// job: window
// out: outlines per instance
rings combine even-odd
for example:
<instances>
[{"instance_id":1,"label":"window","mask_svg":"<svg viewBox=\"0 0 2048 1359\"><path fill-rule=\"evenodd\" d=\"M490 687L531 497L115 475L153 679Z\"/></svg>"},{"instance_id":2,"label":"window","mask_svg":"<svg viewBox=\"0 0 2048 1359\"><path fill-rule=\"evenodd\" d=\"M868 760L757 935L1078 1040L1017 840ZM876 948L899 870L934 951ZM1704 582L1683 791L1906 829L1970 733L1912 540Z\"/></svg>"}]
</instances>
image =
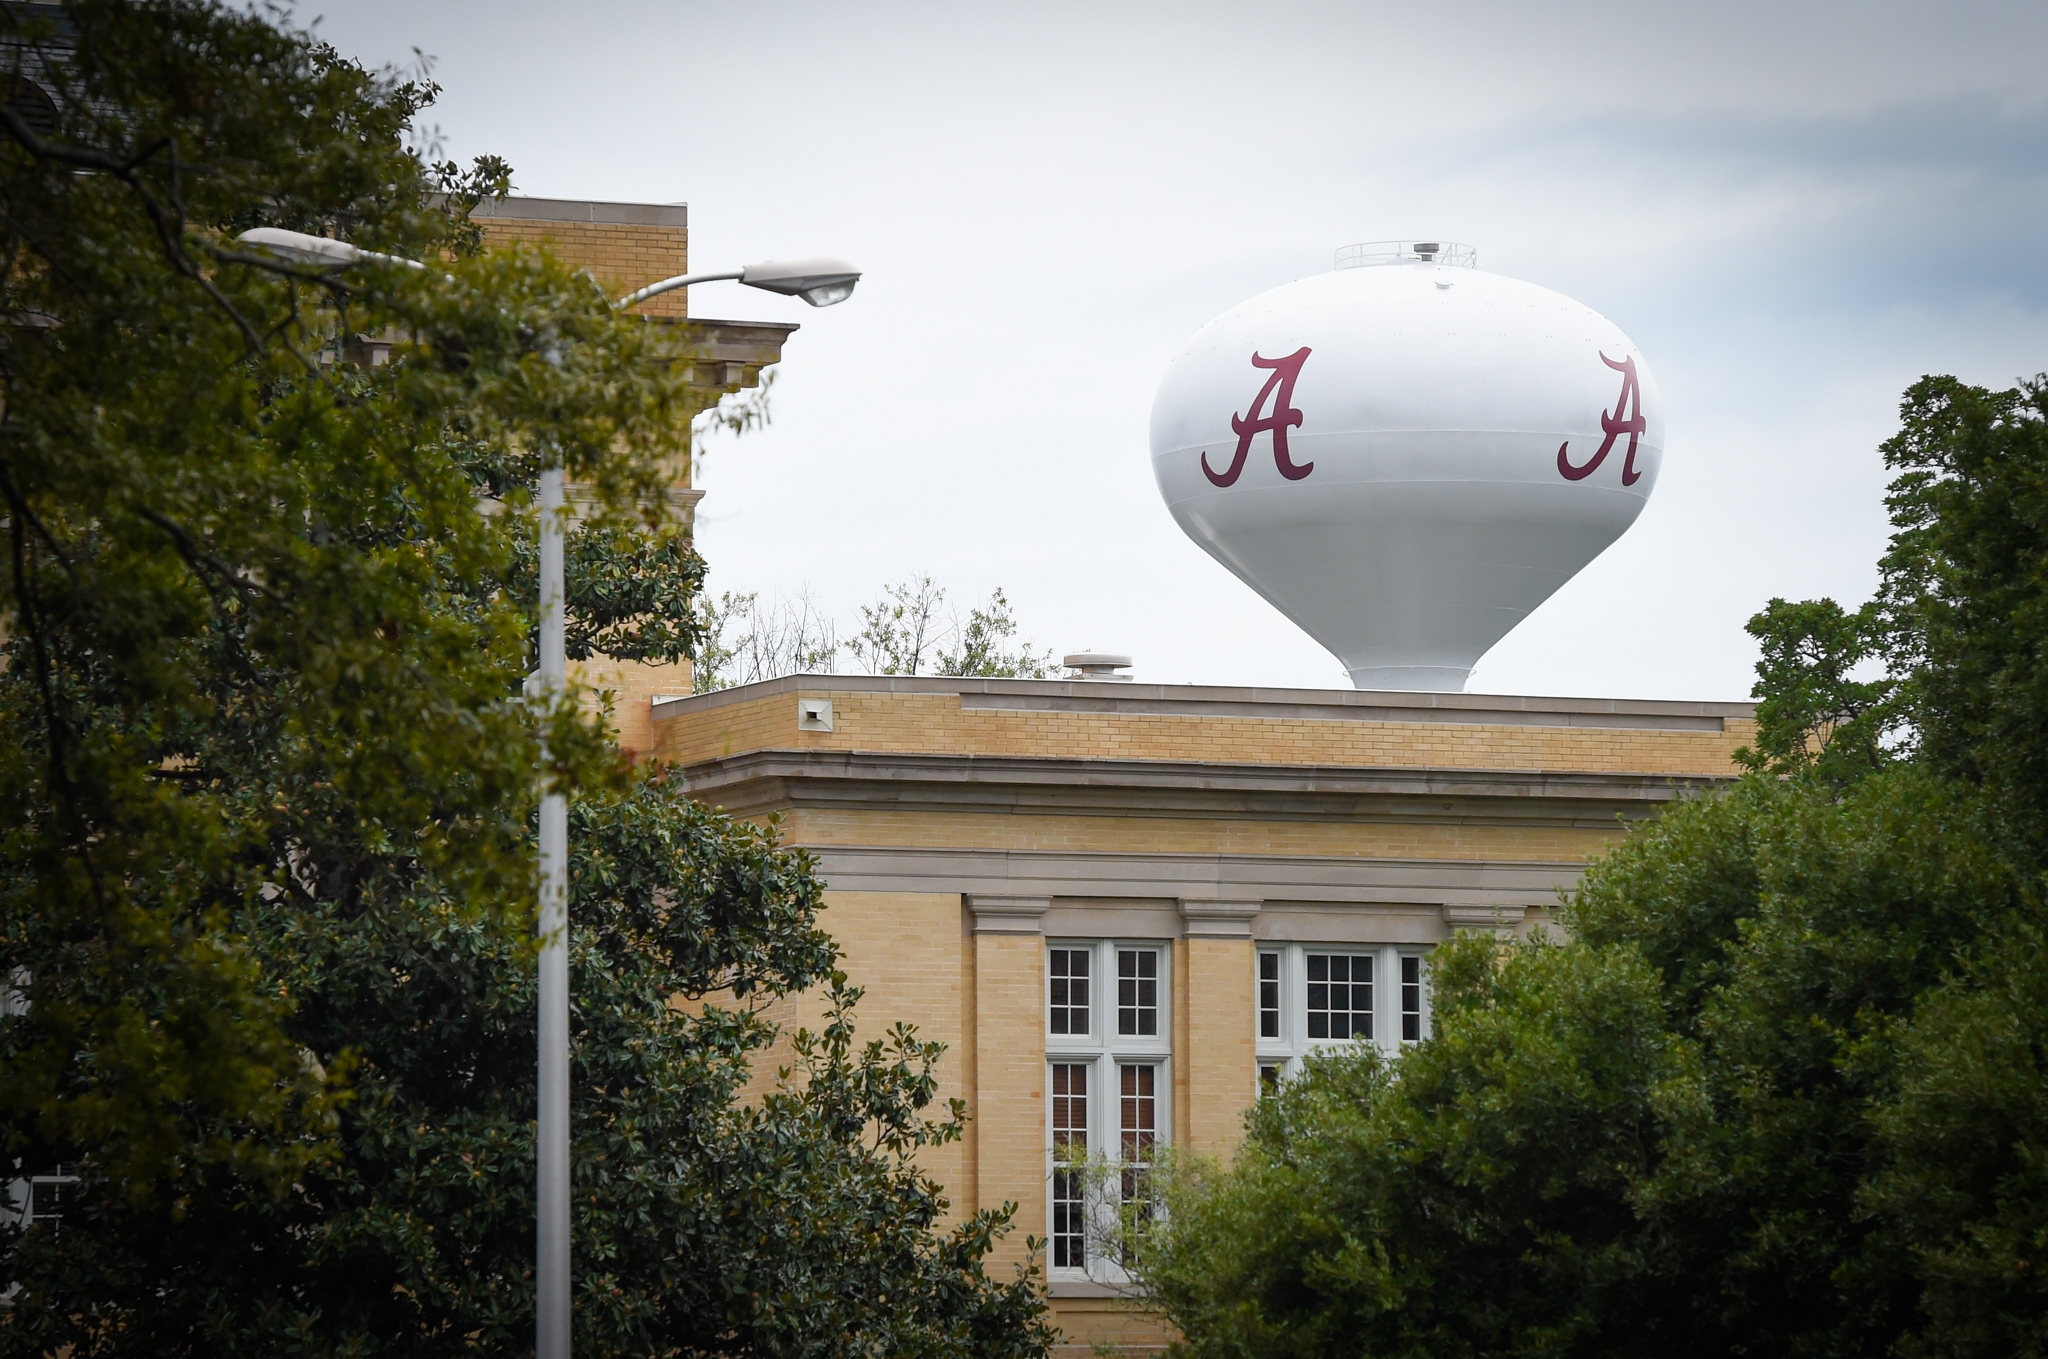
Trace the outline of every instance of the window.
<instances>
[{"instance_id":1,"label":"window","mask_svg":"<svg viewBox=\"0 0 2048 1359\"><path fill-rule=\"evenodd\" d=\"M21 1175L10 1185L12 1206L0 1199L0 1222L13 1221L24 1226L45 1226L53 1233L58 1230L71 1187L77 1183L77 1176L69 1173L70 1165L58 1164L51 1173Z\"/></svg>"},{"instance_id":2,"label":"window","mask_svg":"<svg viewBox=\"0 0 2048 1359\"><path fill-rule=\"evenodd\" d=\"M1312 1039L1372 1038L1372 956L1310 952L1305 955L1307 979L1306 1002L1306 1035Z\"/></svg>"},{"instance_id":3,"label":"window","mask_svg":"<svg viewBox=\"0 0 2048 1359\"><path fill-rule=\"evenodd\" d=\"M1286 944L1263 946L1257 954L1255 1036L1261 1094L1270 1093L1314 1048L1353 1041L1372 1041L1389 1052L1429 1036L1425 956L1423 951L1372 945L1342 946Z\"/></svg>"},{"instance_id":4,"label":"window","mask_svg":"<svg viewBox=\"0 0 2048 1359\"><path fill-rule=\"evenodd\" d=\"M1051 1203L1053 1262L1056 1267L1081 1267L1085 1259L1087 1233L1085 1229L1089 1110L1088 1083L1091 1066L1084 1063L1053 1063L1051 1070L1051 1132L1053 1156Z\"/></svg>"},{"instance_id":5,"label":"window","mask_svg":"<svg viewBox=\"0 0 2048 1359\"><path fill-rule=\"evenodd\" d=\"M1259 996L1259 1038L1276 1039L1281 1037L1281 998L1280 979L1281 955L1276 952L1263 952L1258 956Z\"/></svg>"},{"instance_id":6,"label":"window","mask_svg":"<svg viewBox=\"0 0 2048 1359\"><path fill-rule=\"evenodd\" d=\"M1148 1177L1169 1124L1171 1023L1170 944L1120 941L1062 941L1047 945L1047 1062L1048 1231L1053 1276L1122 1283L1125 1253L1151 1216ZM1103 987L1089 985L1096 976L1106 979Z\"/></svg>"},{"instance_id":7,"label":"window","mask_svg":"<svg viewBox=\"0 0 2048 1359\"><path fill-rule=\"evenodd\" d=\"M1127 1251L1151 1218L1147 1175L1153 1163L1153 1151L1158 1139L1158 1064L1149 1063L1126 1063L1119 1066L1121 1093L1120 1097L1119 1198L1123 1216L1120 1243Z\"/></svg>"},{"instance_id":8,"label":"window","mask_svg":"<svg viewBox=\"0 0 2048 1359\"><path fill-rule=\"evenodd\" d=\"M1405 955L1400 958L1401 976L1401 1037L1404 1042L1418 1042L1422 1036L1422 1006L1421 959L1413 955Z\"/></svg>"},{"instance_id":9,"label":"window","mask_svg":"<svg viewBox=\"0 0 2048 1359\"><path fill-rule=\"evenodd\" d=\"M1117 953L1118 965L1118 1034L1128 1036L1153 1036L1157 1034L1158 1002L1157 968L1159 956L1157 949L1119 949Z\"/></svg>"},{"instance_id":10,"label":"window","mask_svg":"<svg viewBox=\"0 0 2048 1359\"><path fill-rule=\"evenodd\" d=\"M1056 948L1049 951L1050 1005L1049 1030L1052 1035L1085 1035L1090 1032L1089 1015L1090 1006L1089 979L1090 952L1084 949Z\"/></svg>"}]
</instances>

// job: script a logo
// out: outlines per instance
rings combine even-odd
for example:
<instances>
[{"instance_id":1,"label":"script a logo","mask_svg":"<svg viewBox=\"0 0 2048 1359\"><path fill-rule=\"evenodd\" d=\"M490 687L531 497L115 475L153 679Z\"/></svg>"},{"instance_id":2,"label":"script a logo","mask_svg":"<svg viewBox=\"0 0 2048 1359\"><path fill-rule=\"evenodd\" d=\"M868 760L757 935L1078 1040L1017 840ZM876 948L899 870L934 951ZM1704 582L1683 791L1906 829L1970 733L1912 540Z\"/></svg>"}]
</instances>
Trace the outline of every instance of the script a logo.
<instances>
[{"instance_id":1,"label":"script a logo","mask_svg":"<svg viewBox=\"0 0 2048 1359\"><path fill-rule=\"evenodd\" d=\"M1634 466L1640 435L1646 430L1646 421L1641 411L1638 381L1633 357L1616 362L1602 352L1599 357L1608 367L1622 373L1622 387L1611 414L1603 410L1601 423L1605 438L1593 456L1584 465L1573 465L1567 456L1569 440L1559 446L1556 469L1567 480L1578 481L1590 476L1603 462L1620 434L1627 433L1629 440L1620 481L1624 487L1633 485L1641 476Z\"/></svg>"},{"instance_id":2,"label":"script a logo","mask_svg":"<svg viewBox=\"0 0 2048 1359\"><path fill-rule=\"evenodd\" d=\"M1227 470L1220 474L1209 465L1205 451L1201 456L1202 469L1210 481L1219 488L1233 486L1243 469L1255 434L1270 433L1277 468L1283 477L1297 481L1309 475L1315 464L1294 465L1288 456L1288 429L1303 424L1303 413L1291 407L1292 392L1301 368L1311 350L1305 346L1289 356L1269 360L1254 352L1252 366L1272 372L1258 393L1246 418L1233 414L1231 428L1238 436L1234 457ZM1260 414L1270 396L1275 401L1270 415Z\"/></svg>"}]
</instances>

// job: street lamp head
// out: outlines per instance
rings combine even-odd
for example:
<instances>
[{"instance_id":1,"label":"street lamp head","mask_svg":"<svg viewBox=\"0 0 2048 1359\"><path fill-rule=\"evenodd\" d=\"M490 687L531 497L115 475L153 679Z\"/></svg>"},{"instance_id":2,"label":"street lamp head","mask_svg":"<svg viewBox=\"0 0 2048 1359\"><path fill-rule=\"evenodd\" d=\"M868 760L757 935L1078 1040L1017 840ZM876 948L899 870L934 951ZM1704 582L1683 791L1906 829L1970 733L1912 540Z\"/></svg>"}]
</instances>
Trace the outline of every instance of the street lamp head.
<instances>
[{"instance_id":1,"label":"street lamp head","mask_svg":"<svg viewBox=\"0 0 2048 1359\"><path fill-rule=\"evenodd\" d=\"M413 269L425 268L419 262L379 252L364 250L345 241L278 228L260 227L240 233L236 240L241 244L258 247L298 264L341 269L367 261Z\"/></svg>"},{"instance_id":2,"label":"street lamp head","mask_svg":"<svg viewBox=\"0 0 2048 1359\"><path fill-rule=\"evenodd\" d=\"M357 263L362 256L358 248L345 241L277 228L261 227L242 232L236 239L242 244L260 247L295 263L343 268Z\"/></svg>"},{"instance_id":3,"label":"street lamp head","mask_svg":"<svg viewBox=\"0 0 2048 1359\"><path fill-rule=\"evenodd\" d=\"M781 294L799 297L814 307L830 306L846 300L852 293L862 273L845 261L827 257L789 261L770 261L746 266L739 279L746 285Z\"/></svg>"}]
</instances>

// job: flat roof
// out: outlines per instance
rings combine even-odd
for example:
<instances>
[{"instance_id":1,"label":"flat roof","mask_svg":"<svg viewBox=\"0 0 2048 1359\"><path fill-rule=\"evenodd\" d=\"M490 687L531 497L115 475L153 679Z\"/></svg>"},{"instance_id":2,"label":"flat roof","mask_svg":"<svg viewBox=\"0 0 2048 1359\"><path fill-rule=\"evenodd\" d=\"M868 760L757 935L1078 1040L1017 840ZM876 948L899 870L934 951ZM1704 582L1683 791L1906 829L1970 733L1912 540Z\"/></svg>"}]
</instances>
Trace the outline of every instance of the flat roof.
<instances>
[{"instance_id":1,"label":"flat roof","mask_svg":"<svg viewBox=\"0 0 2048 1359\"><path fill-rule=\"evenodd\" d=\"M551 221L687 227L687 203L654 204L591 200L570 200L547 198L509 196L501 199L485 199L471 212L472 217L511 220Z\"/></svg>"}]
</instances>

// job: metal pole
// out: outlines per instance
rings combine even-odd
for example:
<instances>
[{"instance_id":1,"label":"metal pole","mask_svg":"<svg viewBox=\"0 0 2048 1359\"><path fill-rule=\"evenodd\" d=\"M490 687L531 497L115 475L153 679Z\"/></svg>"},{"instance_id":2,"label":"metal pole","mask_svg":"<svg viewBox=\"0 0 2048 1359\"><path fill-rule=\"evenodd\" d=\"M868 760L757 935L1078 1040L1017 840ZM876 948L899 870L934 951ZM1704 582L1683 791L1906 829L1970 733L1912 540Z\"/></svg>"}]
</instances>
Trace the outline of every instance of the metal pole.
<instances>
[{"instance_id":1,"label":"metal pole","mask_svg":"<svg viewBox=\"0 0 2048 1359\"><path fill-rule=\"evenodd\" d=\"M539 823L539 988L538 1051L536 1359L571 1359L571 1282L568 922L566 904L568 871L566 797L560 790L545 790L541 801ZM542 471L540 483L540 613L539 672L543 691L552 703L566 687L564 628L563 470L554 466ZM548 767L543 741L543 770Z\"/></svg>"}]
</instances>

